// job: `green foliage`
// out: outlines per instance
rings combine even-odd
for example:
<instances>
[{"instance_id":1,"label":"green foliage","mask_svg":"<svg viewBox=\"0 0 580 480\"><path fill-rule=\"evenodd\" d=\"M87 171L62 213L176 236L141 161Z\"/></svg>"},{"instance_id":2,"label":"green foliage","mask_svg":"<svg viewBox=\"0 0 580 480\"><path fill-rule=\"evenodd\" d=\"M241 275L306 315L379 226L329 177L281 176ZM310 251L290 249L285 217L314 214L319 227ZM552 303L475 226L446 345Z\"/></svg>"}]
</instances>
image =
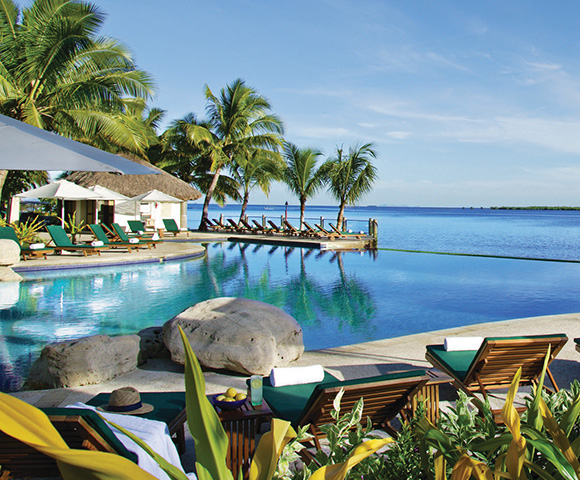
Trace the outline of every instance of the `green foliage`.
<instances>
[{"instance_id":1,"label":"green foliage","mask_svg":"<svg viewBox=\"0 0 580 480\"><path fill-rule=\"evenodd\" d=\"M15 222L10 224L13 228L21 244L29 244L36 243L40 240L37 234L41 231L44 227L42 223L38 221L38 217L30 218L24 222Z\"/></svg>"},{"instance_id":2,"label":"green foliage","mask_svg":"<svg viewBox=\"0 0 580 480\"><path fill-rule=\"evenodd\" d=\"M57 217L63 222L65 230L71 235L71 239L72 243L76 243L76 236L80 234L86 226L84 219L77 223L76 218L76 211L68 215L68 221L64 220L62 217Z\"/></svg>"}]
</instances>

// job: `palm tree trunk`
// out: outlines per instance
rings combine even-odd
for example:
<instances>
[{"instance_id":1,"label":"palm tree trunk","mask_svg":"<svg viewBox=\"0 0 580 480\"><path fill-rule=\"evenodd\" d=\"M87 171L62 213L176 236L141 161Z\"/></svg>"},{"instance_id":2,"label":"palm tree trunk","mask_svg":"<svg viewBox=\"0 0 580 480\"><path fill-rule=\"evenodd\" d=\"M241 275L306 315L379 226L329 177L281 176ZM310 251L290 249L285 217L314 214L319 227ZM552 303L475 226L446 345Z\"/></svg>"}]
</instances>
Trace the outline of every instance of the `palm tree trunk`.
<instances>
[{"instance_id":1,"label":"palm tree trunk","mask_svg":"<svg viewBox=\"0 0 580 480\"><path fill-rule=\"evenodd\" d=\"M343 230L344 212L346 204L346 202L345 201L341 201L338 215L337 220L337 228L342 231Z\"/></svg>"},{"instance_id":2,"label":"palm tree trunk","mask_svg":"<svg viewBox=\"0 0 580 480\"><path fill-rule=\"evenodd\" d=\"M9 170L0 170L0 199L1 197L1 196L4 184L7 177L8 171Z\"/></svg>"},{"instance_id":3,"label":"palm tree trunk","mask_svg":"<svg viewBox=\"0 0 580 480\"><path fill-rule=\"evenodd\" d=\"M245 191L244 194L242 206L239 220L241 221L244 216L245 216L245 212L247 208L249 201L249 196L250 192L249 191Z\"/></svg>"},{"instance_id":4,"label":"palm tree trunk","mask_svg":"<svg viewBox=\"0 0 580 480\"><path fill-rule=\"evenodd\" d=\"M215 172L210 185L207 191L203 206L201 219L200 224L198 228L201 231L206 231L208 228L206 222L208 218L209 209L209 205L218 181L222 167L218 167Z\"/></svg>"},{"instance_id":5,"label":"palm tree trunk","mask_svg":"<svg viewBox=\"0 0 580 480\"><path fill-rule=\"evenodd\" d=\"M305 209L306 199L305 197L301 197L300 200L300 222L299 229L301 230L303 229L303 225L305 214Z\"/></svg>"}]
</instances>

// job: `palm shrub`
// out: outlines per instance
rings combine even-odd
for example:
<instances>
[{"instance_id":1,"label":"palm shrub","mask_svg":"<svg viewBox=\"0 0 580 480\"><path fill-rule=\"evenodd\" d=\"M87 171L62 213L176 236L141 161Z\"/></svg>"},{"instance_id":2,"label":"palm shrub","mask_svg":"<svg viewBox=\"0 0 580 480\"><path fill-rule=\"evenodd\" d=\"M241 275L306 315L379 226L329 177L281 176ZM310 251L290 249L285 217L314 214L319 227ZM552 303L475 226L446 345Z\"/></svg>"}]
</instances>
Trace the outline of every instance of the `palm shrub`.
<instances>
[{"instance_id":1,"label":"palm shrub","mask_svg":"<svg viewBox=\"0 0 580 480\"><path fill-rule=\"evenodd\" d=\"M42 240L38 235L38 234L44 226L42 222L38 221L38 216L36 217L27 219L25 222L15 222L10 224L14 230L21 244L29 244L36 243Z\"/></svg>"},{"instance_id":2,"label":"palm shrub","mask_svg":"<svg viewBox=\"0 0 580 480\"><path fill-rule=\"evenodd\" d=\"M84 219L77 223L76 218L76 211L68 215L68 221L63 219L62 217L57 217L63 222L65 230L71 235L71 239L72 243L76 243L76 236L80 234L86 225Z\"/></svg>"}]
</instances>

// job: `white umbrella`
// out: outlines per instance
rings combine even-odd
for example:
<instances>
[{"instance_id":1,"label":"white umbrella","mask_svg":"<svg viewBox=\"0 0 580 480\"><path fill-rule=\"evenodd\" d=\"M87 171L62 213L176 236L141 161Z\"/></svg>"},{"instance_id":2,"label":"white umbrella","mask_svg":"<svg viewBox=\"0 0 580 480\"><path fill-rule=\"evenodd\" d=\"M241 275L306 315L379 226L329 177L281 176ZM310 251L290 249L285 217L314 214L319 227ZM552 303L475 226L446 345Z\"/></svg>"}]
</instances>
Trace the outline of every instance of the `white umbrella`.
<instances>
[{"instance_id":1,"label":"white umbrella","mask_svg":"<svg viewBox=\"0 0 580 480\"><path fill-rule=\"evenodd\" d=\"M54 198L64 200L106 200L103 196L98 193L65 180L61 180L50 184L46 185L15 195L16 197L35 198ZM64 225L64 202L62 202L61 219Z\"/></svg>"},{"instance_id":2,"label":"white umbrella","mask_svg":"<svg viewBox=\"0 0 580 480\"><path fill-rule=\"evenodd\" d=\"M72 140L53 133L0 114L0 170L35 170L58 171L105 171L126 174L159 174L159 171L124 158Z\"/></svg>"},{"instance_id":3,"label":"white umbrella","mask_svg":"<svg viewBox=\"0 0 580 480\"><path fill-rule=\"evenodd\" d=\"M128 197L119 193L109 189L100 185L93 185L95 186L88 187L88 189L101 195L103 200L116 200L114 201L122 200L127 201Z\"/></svg>"},{"instance_id":4,"label":"white umbrella","mask_svg":"<svg viewBox=\"0 0 580 480\"><path fill-rule=\"evenodd\" d=\"M130 198L130 200L134 201L154 203L163 203L161 202L170 203L180 203L183 201L155 189L140 195Z\"/></svg>"}]
</instances>

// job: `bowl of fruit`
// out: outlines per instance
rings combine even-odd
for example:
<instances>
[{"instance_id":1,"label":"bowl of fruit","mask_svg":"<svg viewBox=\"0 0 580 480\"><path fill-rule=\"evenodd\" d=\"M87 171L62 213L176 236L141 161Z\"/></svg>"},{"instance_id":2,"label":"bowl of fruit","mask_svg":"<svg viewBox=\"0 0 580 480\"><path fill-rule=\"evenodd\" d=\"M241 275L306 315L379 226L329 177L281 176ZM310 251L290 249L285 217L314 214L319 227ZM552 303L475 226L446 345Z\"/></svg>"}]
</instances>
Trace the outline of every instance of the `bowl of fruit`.
<instances>
[{"instance_id":1,"label":"bowl of fruit","mask_svg":"<svg viewBox=\"0 0 580 480\"><path fill-rule=\"evenodd\" d=\"M245 393L238 393L234 387L229 387L224 394L218 394L213 396L213 404L223 410L234 410L241 407L246 401L247 397Z\"/></svg>"}]
</instances>

